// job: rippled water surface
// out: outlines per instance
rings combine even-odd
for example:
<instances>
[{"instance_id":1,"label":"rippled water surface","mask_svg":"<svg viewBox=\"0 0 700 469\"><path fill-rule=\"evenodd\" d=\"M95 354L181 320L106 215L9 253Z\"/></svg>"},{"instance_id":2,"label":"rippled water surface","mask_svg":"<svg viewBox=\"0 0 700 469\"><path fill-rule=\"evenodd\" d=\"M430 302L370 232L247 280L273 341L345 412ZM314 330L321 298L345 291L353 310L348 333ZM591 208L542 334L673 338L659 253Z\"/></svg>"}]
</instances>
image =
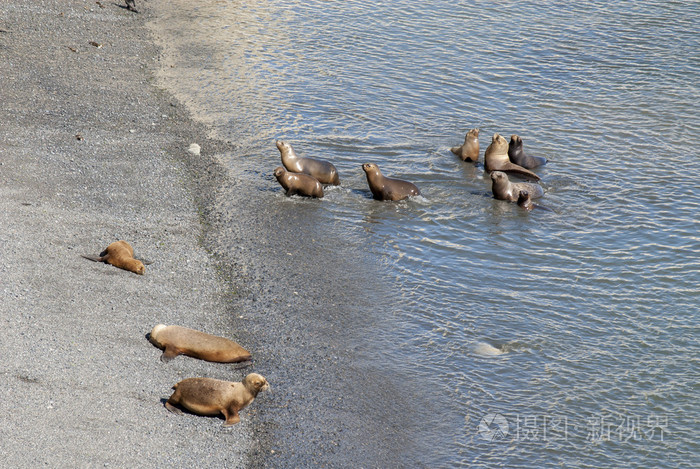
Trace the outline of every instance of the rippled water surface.
<instances>
[{"instance_id":1,"label":"rippled water surface","mask_svg":"<svg viewBox=\"0 0 700 469\"><path fill-rule=\"evenodd\" d=\"M238 152L225 166L257 188L256 204L312 238L315 248L357 256L357 273L365 262L383 279L364 314L382 316L384 327L364 332L362 340L388 346L384 365L421 383L413 397L432 401L431 414L412 430L423 445L415 465L440 466L690 467L699 465L698 309L700 274L699 193L700 5L696 2L468 2L174 1L168 15L156 21L167 59L160 80L202 119L212 124L218 136L235 142ZM494 133L521 135L528 153L547 157L551 162L538 170L546 195L538 202L551 210L524 211L514 204L493 200L483 166L463 163L449 151L473 127L480 127L481 158ZM300 154L332 160L340 172L342 184L317 201L285 197L271 173L280 163L274 139L288 139ZM372 201L360 164L375 161L385 174L417 183L424 196L400 204ZM364 290L369 277L345 275L342 282Z\"/></svg>"}]
</instances>

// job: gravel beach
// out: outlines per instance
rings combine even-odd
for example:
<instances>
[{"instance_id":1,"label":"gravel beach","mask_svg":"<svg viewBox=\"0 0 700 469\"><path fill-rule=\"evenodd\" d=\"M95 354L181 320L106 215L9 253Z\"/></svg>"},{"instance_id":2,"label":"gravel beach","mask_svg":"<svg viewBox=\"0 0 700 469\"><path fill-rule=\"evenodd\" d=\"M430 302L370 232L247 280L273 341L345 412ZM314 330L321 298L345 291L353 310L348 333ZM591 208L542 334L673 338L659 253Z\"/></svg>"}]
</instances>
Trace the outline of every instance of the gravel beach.
<instances>
[{"instance_id":1,"label":"gravel beach","mask_svg":"<svg viewBox=\"0 0 700 469\"><path fill-rule=\"evenodd\" d=\"M225 148L205 138L207 130L189 120L183 109L149 82L159 54L144 26L145 14L137 15L112 2L19 0L0 4L0 129L0 249L3 255L0 264L0 322L4 331L0 344L0 467L234 467L244 465L251 444L249 424L258 404L264 404L265 394L241 413L242 422L230 429L221 428L222 419L172 415L162 406L174 383L189 376L204 376L237 381L256 367L244 369L180 357L167 364L159 362L160 352L144 338L156 323L178 324L225 336L247 345L226 312L225 299L227 294L216 268L201 243L202 225L197 194L207 193L211 181L222 181L221 169L212 162L212 153ZM153 262L142 276L81 258L81 254L97 254L111 242L126 239L140 256ZM202 146L202 158L190 158L187 149L192 142Z\"/></svg>"}]
</instances>

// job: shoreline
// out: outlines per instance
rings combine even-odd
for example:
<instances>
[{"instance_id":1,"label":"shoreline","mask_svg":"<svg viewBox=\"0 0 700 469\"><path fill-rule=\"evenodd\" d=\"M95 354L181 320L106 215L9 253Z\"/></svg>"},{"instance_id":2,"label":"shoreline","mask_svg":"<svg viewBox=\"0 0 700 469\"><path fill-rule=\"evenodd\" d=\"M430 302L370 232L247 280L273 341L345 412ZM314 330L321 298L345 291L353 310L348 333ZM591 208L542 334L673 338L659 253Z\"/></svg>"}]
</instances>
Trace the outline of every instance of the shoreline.
<instances>
[{"instance_id":1,"label":"shoreline","mask_svg":"<svg viewBox=\"0 0 700 469\"><path fill-rule=\"evenodd\" d=\"M226 300L229 294L217 264L203 248L206 196L225 183L225 171L215 161L214 153L231 149L226 143L208 139L206 127L193 121L184 107L152 83L160 53L144 25L151 14L143 3L138 15L109 2L43 2L20 0L1 6L0 33L3 138L0 142L0 173L2 180L0 244L3 254L0 318L7 333L0 346L3 374L0 432L4 442L0 457L5 466L24 467L46 464L54 466L193 467L205 460L218 467L246 465L252 444L250 424L258 405L264 405L264 393L241 414L242 422L230 429L221 428L222 419L188 415L176 417L163 407L173 384L186 377L203 376L236 381L257 368L242 369L180 357L167 364L159 362L160 351L144 338L156 323L177 324L228 337L248 347L246 333L236 330ZM83 254L95 254L120 238L133 245L136 255L152 261L143 277L79 257ZM192 158L186 151L191 142L202 146L201 158Z\"/></svg>"}]
</instances>

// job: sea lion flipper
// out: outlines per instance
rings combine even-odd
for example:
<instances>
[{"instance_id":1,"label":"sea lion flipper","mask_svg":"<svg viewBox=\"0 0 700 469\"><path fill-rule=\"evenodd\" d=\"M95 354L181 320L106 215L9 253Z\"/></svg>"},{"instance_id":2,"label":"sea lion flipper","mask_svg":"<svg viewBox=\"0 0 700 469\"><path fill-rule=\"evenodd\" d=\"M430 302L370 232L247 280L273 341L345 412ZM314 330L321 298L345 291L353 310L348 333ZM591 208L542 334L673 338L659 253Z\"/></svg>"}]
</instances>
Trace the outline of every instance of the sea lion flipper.
<instances>
[{"instance_id":1,"label":"sea lion flipper","mask_svg":"<svg viewBox=\"0 0 700 469\"><path fill-rule=\"evenodd\" d=\"M172 347L166 347L164 351L160 357L160 360L165 363L167 363L179 355L179 354L178 350Z\"/></svg>"},{"instance_id":2,"label":"sea lion flipper","mask_svg":"<svg viewBox=\"0 0 700 469\"><path fill-rule=\"evenodd\" d=\"M170 402L166 402L165 405L166 409L173 413L177 415L182 415L184 414L183 411L169 403Z\"/></svg>"},{"instance_id":3,"label":"sea lion flipper","mask_svg":"<svg viewBox=\"0 0 700 469\"><path fill-rule=\"evenodd\" d=\"M81 255L81 257L96 262L104 262L104 258L102 256L86 255Z\"/></svg>"}]
</instances>

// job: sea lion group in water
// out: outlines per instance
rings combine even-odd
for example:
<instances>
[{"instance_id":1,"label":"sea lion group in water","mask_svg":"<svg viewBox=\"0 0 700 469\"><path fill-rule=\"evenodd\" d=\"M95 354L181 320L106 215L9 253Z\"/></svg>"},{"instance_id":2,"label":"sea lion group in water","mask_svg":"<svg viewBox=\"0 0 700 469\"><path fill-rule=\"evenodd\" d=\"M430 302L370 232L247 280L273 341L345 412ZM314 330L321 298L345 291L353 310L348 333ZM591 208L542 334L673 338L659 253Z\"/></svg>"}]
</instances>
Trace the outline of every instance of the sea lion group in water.
<instances>
[{"instance_id":1,"label":"sea lion group in water","mask_svg":"<svg viewBox=\"0 0 700 469\"><path fill-rule=\"evenodd\" d=\"M285 190L286 196L297 195L320 198L324 196L322 185L341 185L338 172L334 165L327 161L313 158L299 157L288 142L278 139L275 143L280 154L283 167L277 167L273 173L279 183ZM420 195L420 191L413 183L406 181L383 176L377 165L373 163L363 163L362 168L365 173L369 187L374 199L384 201L400 201L412 196Z\"/></svg>"},{"instance_id":2,"label":"sea lion group in water","mask_svg":"<svg viewBox=\"0 0 700 469\"><path fill-rule=\"evenodd\" d=\"M530 200L544 196L543 188L537 183L541 177L530 170L547 164L547 159L539 156L532 156L525 153L522 138L513 134L509 143L500 133L495 133L484 153L484 167L492 182L492 191L494 198L516 203L520 199L519 206L529 211L535 206ZM276 146L280 153L284 167L277 167L273 173L288 195L299 195L318 198L323 197L322 184L340 185L338 172L334 165L328 161L298 157L288 142L276 140ZM363 163L362 167L373 198L382 201L398 201L422 194L414 183L408 181L385 177L376 163ZM463 145L451 147L450 151L459 157L463 161L477 163L479 159L479 128L472 128L466 133ZM529 182L511 182L508 175L521 178Z\"/></svg>"}]
</instances>

